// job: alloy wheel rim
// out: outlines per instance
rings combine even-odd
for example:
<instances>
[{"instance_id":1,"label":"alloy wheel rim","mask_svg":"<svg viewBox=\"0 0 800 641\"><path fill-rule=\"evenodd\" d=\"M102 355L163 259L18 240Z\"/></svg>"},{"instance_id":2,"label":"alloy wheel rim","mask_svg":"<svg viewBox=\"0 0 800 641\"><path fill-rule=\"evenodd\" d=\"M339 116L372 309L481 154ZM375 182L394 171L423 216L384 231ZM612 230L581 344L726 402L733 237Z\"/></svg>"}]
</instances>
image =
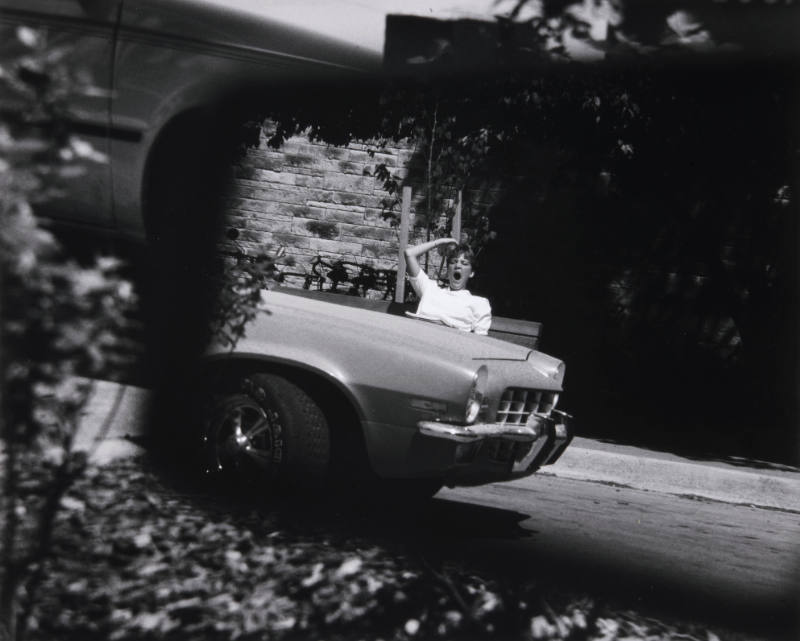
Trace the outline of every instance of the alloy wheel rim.
<instances>
[{"instance_id":1,"label":"alloy wheel rim","mask_svg":"<svg viewBox=\"0 0 800 641\"><path fill-rule=\"evenodd\" d=\"M254 401L249 399L241 399L214 418L209 435L213 440L212 446L213 456L211 463L217 472L250 470L263 472L271 469L273 463L274 447L273 438L276 414L266 410Z\"/></svg>"}]
</instances>

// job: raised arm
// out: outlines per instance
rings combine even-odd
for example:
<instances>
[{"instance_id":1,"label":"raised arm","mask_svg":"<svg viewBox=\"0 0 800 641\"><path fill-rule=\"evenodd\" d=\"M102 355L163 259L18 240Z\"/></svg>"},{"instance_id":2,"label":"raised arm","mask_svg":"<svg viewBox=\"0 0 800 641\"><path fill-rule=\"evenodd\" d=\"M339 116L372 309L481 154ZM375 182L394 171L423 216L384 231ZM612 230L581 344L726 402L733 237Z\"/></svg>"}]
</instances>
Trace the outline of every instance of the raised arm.
<instances>
[{"instance_id":1,"label":"raised arm","mask_svg":"<svg viewBox=\"0 0 800 641\"><path fill-rule=\"evenodd\" d=\"M406 267L408 275L415 278L421 270L420 265L417 258L438 246L445 245L449 245L458 246L457 241L452 238L442 238L413 246L407 247L404 251L406 262Z\"/></svg>"}]
</instances>

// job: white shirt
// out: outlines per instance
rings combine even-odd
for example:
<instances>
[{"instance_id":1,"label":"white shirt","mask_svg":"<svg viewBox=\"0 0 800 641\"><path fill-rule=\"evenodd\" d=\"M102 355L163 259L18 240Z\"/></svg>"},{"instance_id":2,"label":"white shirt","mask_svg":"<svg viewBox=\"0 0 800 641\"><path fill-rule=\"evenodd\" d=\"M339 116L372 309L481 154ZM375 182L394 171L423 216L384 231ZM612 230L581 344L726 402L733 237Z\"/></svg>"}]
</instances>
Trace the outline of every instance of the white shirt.
<instances>
[{"instance_id":1,"label":"white shirt","mask_svg":"<svg viewBox=\"0 0 800 641\"><path fill-rule=\"evenodd\" d=\"M416 277L409 276L410 281L420 299L416 315L427 320L439 321L448 326L464 331L487 335L491 322L491 309L489 301L485 298L473 295L468 290L453 290L441 288L421 270Z\"/></svg>"}]
</instances>

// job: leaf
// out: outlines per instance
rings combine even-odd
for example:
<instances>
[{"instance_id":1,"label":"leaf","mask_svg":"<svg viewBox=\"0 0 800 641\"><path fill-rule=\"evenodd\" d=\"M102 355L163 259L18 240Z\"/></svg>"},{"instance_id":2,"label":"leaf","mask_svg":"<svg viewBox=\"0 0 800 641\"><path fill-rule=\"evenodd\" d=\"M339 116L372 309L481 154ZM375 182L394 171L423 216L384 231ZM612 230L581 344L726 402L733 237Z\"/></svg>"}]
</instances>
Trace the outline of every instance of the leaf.
<instances>
[{"instance_id":1,"label":"leaf","mask_svg":"<svg viewBox=\"0 0 800 641\"><path fill-rule=\"evenodd\" d=\"M149 546L152 542L152 538L149 531L143 531L134 537L133 542L138 549L142 549Z\"/></svg>"},{"instance_id":2,"label":"leaf","mask_svg":"<svg viewBox=\"0 0 800 641\"><path fill-rule=\"evenodd\" d=\"M369 574L367 574L366 577L367 585L367 589L370 594L374 594L384 587L384 583L380 579L376 578Z\"/></svg>"},{"instance_id":3,"label":"leaf","mask_svg":"<svg viewBox=\"0 0 800 641\"><path fill-rule=\"evenodd\" d=\"M149 577L159 573L165 570L169 569L170 566L166 563L160 562L154 563L149 563L140 568L138 572L141 576L145 577Z\"/></svg>"},{"instance_id":4,"label":"leaf","mask_svg":"<svg viewBox=\"0 0 800 641\"><path fill-rule=\"evenodd\" d=\"M406 621L404 627L404 631L410 636L416 635L419 630L420 626L420 622L415 619L410 619Z\"/></svg>"},{"instance_id":5,"label":"leaf","mask_svg":"<svg viewBox=\"0 0 800 641\"><path fill-rule=\"evenodd\" d=\"M530 626L530 631L532 638L536 640L553 638L557 632L557 628L549 622L545 616L539 615L532 618Z\"/></svg>"},{"instance_id":6,"label":"leaf","mask_svg":"<svg viewBox=\"0 0 800 641\"><path fill-rule=\"evenodd\" d=\"M297 620L294 616L287 616L276 621L272 623L272 629L279 631L289 630L295 627Z\"/></svg>"},{"instance_id":7,"label":"leaf","mask_svg":"<svg viewBox=\"0 0 800 641\"><path fill-rule=\"evenodd\" d=\"M190 598L184 599L171 603L166 606L166 610L171 613L190 610L202 610L203 604L203 600L199 597L192 597Z\"/></svg>"},{"instance_id":8,"label":"leaf","mask_svg":"<svg viewBox=\"0 0 800 641\"><path fill-rule=\"evenodd\" d=\"M88 581L84 578L83 578L71 583L67 587L67 592L74 594L83 594L86 592L88 585Z\"/></svg>"},{"instance_id":9,"label":"leaf","mask_svg":"<svg viewBox=\"0 0 800 641\"><path fill-rule=\"evenodd\" d=\"M137 616L132 622L132 625L144 631L152 631L158 629L165 622L168 617L165 612L158 612L154 613L143 613Z\"/></svg>"},{"instance_id":10,"label":"leaf","mask_svg":"<svg viewBox=\"0 0 800 641\"><path fill-rule=\"evenodd\" d=\"M311 574L302 581L301 583L303 587L312 587L316 585L322 581L324 577L323 572L324 565L322 563L318 563L313 566Z\"/></svg>"},{"instance_id":11,"label":"leaf","mask_svg":"<svg viewBox=\"0 0 800 641\"><path fill-rule=\"evenodd\" d=\"M73 498L69 496L64 496L61 500L60 506L67 510L82 512L85 510L85 503L78 499Z\"/></svg>"},{"instance_id":12,"label":"leaf","mask_svg":"<svg viewBox=\"0 0 800 641\"><path fill-rule=\"evenodd\" d=\"M33 49L39 47L43 41L43 33L26 26L21 26L17 28L16 35L19 41L26 46Z\"/></svg>"},{"instance_id":13,"label":"leaf","mask_svg":"<svg viewBox=\"0 0 800 641\"><path fill-rule=\"evenodd\" d=\"M131 610L127 609L113 609L110 615L110 620L112 624L117 625L129 622L133 618L133 614Z\"/></svg>"},{"instance_id":14,"label":"leaf","mask_svg":"<svg viewBox=\"0 0 800 641\"><path fill-rule=\"evenodd\" d=\"M621 625L615 620L607 618L598 618L596 622L597 631L599 635L596 637L597 641L613 641L617 639Z\"/></svg>"},{"instance_id":15,"label":"leaf","mask_svg":"<svg viewBox=\"0 0 800 641\"><path fill-rule=\"evenodd\" d=\"M341 566L337 570L335 574L336 578L344 578L355 574L361 570L363 563L361 559L357 557L353 557L343 562Z\"/></svg>"}]
</instances>

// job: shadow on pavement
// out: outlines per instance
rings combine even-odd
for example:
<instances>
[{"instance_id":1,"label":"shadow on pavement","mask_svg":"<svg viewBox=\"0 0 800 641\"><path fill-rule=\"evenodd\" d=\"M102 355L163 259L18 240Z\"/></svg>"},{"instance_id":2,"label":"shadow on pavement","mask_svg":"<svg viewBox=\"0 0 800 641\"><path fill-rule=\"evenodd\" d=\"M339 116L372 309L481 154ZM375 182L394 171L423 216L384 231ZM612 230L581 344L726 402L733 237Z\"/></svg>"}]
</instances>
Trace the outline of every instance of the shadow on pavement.
<instances>
[{"instance_id":1,"label":"shadow on pavement","mask_svg":"<svg viewBox=\"0 0 800 641\"><path fill-rule=\"evenodd\" d=\"M614 542L600 541L594 550L575 550L568 541L546 544L546 535L522 525L531 515L518 511L440 498L409 506L346 503L303 496L269 498L260 494L189 481L186 477L166 471L165 480L172 489L190 498L198 510L208 509L210 515L226 513L236 522L237 516L257 514L277 528L297 536L299 540L317 540L331 548L351 546L378 547L395 559L410 558L432 568L454 567L499 583L510 593L536 586L541 592L587 596L613 609L676 620L686 620L776 639L791 639L799 629L797 595L772 600L760 599L733 589L720 589L716 583L692 579L686 568L672 567L658 573L623 561L608 552Z\"/></svg>"}]
</instances>

